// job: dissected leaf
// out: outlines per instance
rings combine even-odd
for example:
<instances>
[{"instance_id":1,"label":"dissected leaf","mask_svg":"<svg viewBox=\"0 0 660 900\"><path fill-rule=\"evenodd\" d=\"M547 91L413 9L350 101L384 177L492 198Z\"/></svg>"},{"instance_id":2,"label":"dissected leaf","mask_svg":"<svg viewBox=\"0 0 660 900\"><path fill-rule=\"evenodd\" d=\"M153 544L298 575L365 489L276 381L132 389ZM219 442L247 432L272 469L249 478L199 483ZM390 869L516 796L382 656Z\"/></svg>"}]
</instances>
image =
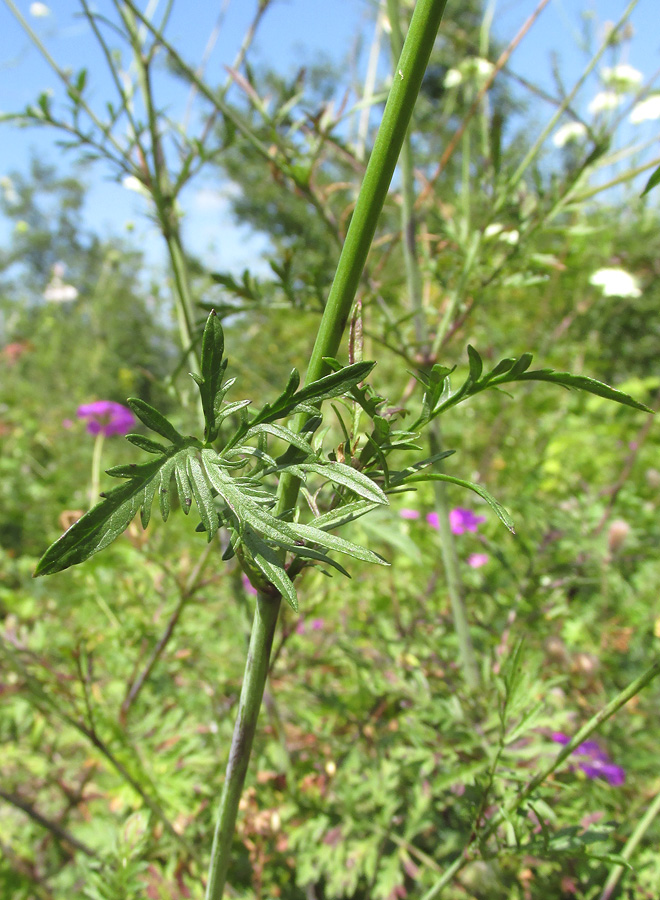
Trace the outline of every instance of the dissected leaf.
<instances>
[{"instance_id":1,"label":"dissected leaf","mask_svg":"<svg viewBox=\"0 0 660 900\"><path fill-rule=\"evenodd\" d=\"M431 472L409 477L405 483L439 480L458 485L464 487L473 491L483 498L491 507L495 512L498 517L512 533L515 533L513 522L509 513L486 489L479 485L456 477L447 475L443 473Z\"/></svg>"}]
</instances>

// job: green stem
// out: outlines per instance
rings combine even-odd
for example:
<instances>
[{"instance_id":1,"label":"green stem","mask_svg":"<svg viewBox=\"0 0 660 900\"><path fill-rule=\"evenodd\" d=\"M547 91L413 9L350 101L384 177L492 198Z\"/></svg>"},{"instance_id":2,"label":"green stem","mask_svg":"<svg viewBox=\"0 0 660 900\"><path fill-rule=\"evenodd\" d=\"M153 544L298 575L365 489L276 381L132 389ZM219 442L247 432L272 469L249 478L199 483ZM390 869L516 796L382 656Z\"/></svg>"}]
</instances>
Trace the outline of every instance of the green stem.
<instances>
[{"instance_id":1,"label":"green stem","mask_svg":"<svg viewBox=\"0 0 660 900\"><path fill-rule=\"evenodd\" d=\"M632 833L621 853L622 859L629 861L635 850L655 818L660 812L660 790L658 792ZM612 869L600 896L600 900L611 900L612 895L625 869L623 865L615 865Z\"/></svg>"},{"instance_id":2,"label":"green stem","mask_svg":"<svg viewBox=\"0 0 660 900\"><path fill-rule=\"evenodd\" d=\"M205 900L221 900L230 859L230 852L238 808L249 762L268 671L273 640L281 599L258 593L255 614L250 641L237 717L235 725L213 842Z\"/></svg>"},{"instance_id":3,"label":"green stem","mask_svg":"<svg viewBox=\"0 0 660 900\"><path fill-rule=\"evenodd\" d=\"M397 70L346 238L307 370L306 384L316 380L327 372L323 358L336 356L383 205L385 200L447 0L418 0L412 18ZM237 719L219 809L210 864L206 900L221 900L228 870L235 823L269 665L271 647L281 600L259 593ZM296 505L299 487L298 479L284 476L281 481L275 514L279 515Z\"/></svg>"},{"instance_id":4,"label":"green stem","mask_svg":"<svg viewBox=\"0 0 660 900\"><path fill-rule=\"evenodd\" d=\"M93 451L91 476L90 497L90 508L94 506L99 500L100 476L102 453L105 435L102 429L96 436Z\"/></svg>"},{"instance_id":5,"label":"green stem","mask_svg":"<svg viewBox=\"0 0 660 900\"><path fill-rule=\"evenodd\" d=\"M479 686L479 671L470 634L467 612L464 600L462 579L460 573L460 564L449 519L449 505L445 483L437 480L434 484L435 505L438 516L438 523L442 558L454 625L458 643L459 655L466 684L473 690ZM429 441L431 456L441 451L441 436L439 422L436 420L429 425Z\"/></svg>"}]
</instances>

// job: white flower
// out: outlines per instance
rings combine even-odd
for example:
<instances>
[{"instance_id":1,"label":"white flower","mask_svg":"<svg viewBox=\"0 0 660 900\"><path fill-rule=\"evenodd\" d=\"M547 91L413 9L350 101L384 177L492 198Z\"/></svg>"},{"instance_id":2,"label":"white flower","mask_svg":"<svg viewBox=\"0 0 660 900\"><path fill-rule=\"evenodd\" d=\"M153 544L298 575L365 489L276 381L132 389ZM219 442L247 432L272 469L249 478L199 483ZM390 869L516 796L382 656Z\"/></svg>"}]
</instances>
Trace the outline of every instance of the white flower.
<instances>
[{"instance_id":1,"label":"white flower","mask_svg":"<svg viewBox=\"0 0 660 900\"><path fill-rule=\"evenodd\" d=\"M141 180L131 174L123 178L122 185L125 189L138 193L150 199L151 196L148 190Z\"/></svg>"},{"instance_id":2,"label":"white flower","mask_svg":"<svg viewBox=\"0 0 660 900\"><path fill-rule=\"evenodd\" d=\"M469 57L462 62L459 66L459 70L463 78L473 80L478 82L487 80L491 75L494 69L494 65L488 60L478 57Z\"/></svg>"},{"instance_id":3,"label":"white flower","mask_svg":"<svg viewBox=\"0 0 660 900\"><path fill-rule=\"evenodd\" d=\"M562 125L554 134L552 140L554 145L559 148L563 147L568 143L579 140L587 136L587 131L586 126L579 122L572 122Z\"/></svg>"},{"instance_id":4,"label":"white flower","mask_svg":"<svg viewBox=\"0 0 660 900\"><path fill-rule=\"evenodd\" d=\"M44 299L50 302L57 302L62 303L76 300L78 296L78 291L73 285L65 284L63 280L63 276L66 270L65 264L61 262L56 262L53 267L51 280L43 292Z\"/></svg>"},{"instance_id":5,"label":"white flower","mask_svg":"<svg viewBox=\"0 0 660 900\"><path fill-rule=\"evenodd\" d=\"M459 85L463 81L463 76L459 70L451 67L446 73L443 84L446 89L450 89Z\"/></svg>"},{"instance_id":6,"label":"white flower","mask_svg":"<svg viewBox=\"0 0 660 900\"><path fill-rule=\"evenodd\" d=\"M29 8L29 12L33 17L42 18L49 16L51 11L47 5L41 2L32 2Z\"/></svg>"},{"instance_id":7,"label":"white flower","mask_svg":"<svg viewBox=\"0 0 660 900\"><path fill-rule=\"evenodd\" d=\"M508 244L513 245L517 244L519 241L519 230L513 229L504 231L498 236L498 240L499 240Z\"/></svg>"},{"instance_id":8,"label":"white flower","mask_svg":"<svg viewBox=\"0 0 660 900\"><path fill-rule=\"evenodd\" d=\"M625 64L621 64L616 66L604 68L601 73L601 78L606 85L614 90L623 91L630 90L634 88L642 82L643 77L642 73L630 65Z\"/></svg>"},{"instance_id":9,"label":"white flower","mask_svg":"<svg viewBox=\"0 0 660 900\"><path fill-rule=\"evenodd\" d=\"M602 112L615 109L623 102L623 98L618 94L612 91L606 91L597 93L590 103L588 107L589 112L595 115Z\"/></svg>"},{"instance_id":10,"label":"white flower","mask_svg":"<svg viewBox=\"0 0 660 900\"><path fill-rule=\"evenodd\" d=\"M634 106L629 117L631 123L636 124L649 120L655 120L660 118L660 94L654 94L641 101Z\"/></svg>"},{"instance_id":11,"label":"white flower","mask_svg":"<svg viewBox=\"0 0 660 900\"><path fill-rule=\"evenodd\" d=\"M636 278L624 270L619 268L602 268L593 273L589 279L590 284L601 288L603 295L607 297L614 296L635 298L641 296L641 291Z\"/></svg>"}]
</instances>

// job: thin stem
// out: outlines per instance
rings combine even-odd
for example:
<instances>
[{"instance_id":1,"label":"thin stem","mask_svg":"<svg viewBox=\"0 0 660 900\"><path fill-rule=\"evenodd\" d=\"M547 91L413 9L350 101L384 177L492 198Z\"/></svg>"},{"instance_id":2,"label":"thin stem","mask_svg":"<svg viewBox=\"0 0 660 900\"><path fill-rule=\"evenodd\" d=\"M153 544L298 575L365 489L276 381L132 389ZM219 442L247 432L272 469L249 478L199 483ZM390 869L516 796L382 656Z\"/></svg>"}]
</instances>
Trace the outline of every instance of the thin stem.
<instances>
[{"instance_id":1,"label":"thin stem","mask_svg":"<svg viewBox=\"0 0 660 900\"><path fill-rule=\"evenodd\" d=\"M93 450L90 491L90 509L99 501L100 476L102 453L105 436L102 430L96 436Z\"/></svg>"},{"instance_id":2,"label":"thin stem","mask_svg":"<svg viewBox=\"0 0 660 900\"><path fill-rule=\"evenodd\" d=\"M98 858L98 854L84 843L80 841L60 825L42 815L32 804L15 794L4 790L0 787L0 798L23 812L35 822L47 830L61 843L66 847L68 846L83 853L91 858Z\"/></svg>"},{"instance_id":3,"label":"thin stem","mask_svg":"<svg viewBox=\"0 0 660 900\"><path fill-rule=\"evenodd\" d=\"M418 0L373 150L367 168L310 359L306 377L307 384L319 378L328 370L323 358L336 355L386 196L447 0ZM269 665L269 659L281 598L268 596L260 592L257 597L255 616L238 713L220 805L211 858L206 900L221 900L228 870L235 823ZM299 488L298 479L285 476L281 479L275 515L279 515L296 505Z\"/></svg>"},{"instance_id":4,"label":"thin stem","mask_svg":"<svg viewBox=\"0 0 660 900\"><path fill-rule=\"evenodd\" d=\"M656 817L660 812L660 790L655 797L633 831L620 855L627 862L632 856L635 850ZM621 877L625 871L625 866L615 864L610 873L600 896L599 900L610 900Z\"/></svg>"},{"instance_id":5,"label":"thin stem","mask_svg":"<svg viewBox=\"0 0 660 900\"><path fill-rule=\"evenodd\" d=\"M438 525L442 558L454 625L456 633L462 670L467 686L473 690L479 686L479 671L470 634L467 612L464 600L459 558L449 520L449 505L446 484L438 480L434 485L435 505L438 516ZM429 425L429 441L431 456L441 451L441 434L439 422L436 420Z\"/></svg>"}]
</instances>

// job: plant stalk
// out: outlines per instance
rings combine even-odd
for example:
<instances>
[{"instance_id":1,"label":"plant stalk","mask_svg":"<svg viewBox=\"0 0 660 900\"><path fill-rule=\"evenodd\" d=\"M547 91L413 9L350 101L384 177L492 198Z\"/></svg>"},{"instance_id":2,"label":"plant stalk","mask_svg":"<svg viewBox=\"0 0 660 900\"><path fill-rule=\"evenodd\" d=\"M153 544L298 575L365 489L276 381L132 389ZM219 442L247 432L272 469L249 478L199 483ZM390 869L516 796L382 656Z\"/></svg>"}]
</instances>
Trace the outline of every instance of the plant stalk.
<instances>
[{"instance_id":1,"label":"plant stalk","mask_svg":"<svg viewBox=\"0 0 660 900\"><path fill-rule=\"evenodd\" d=\"M418 0L414 11L375 143L370 158L311 355L306 376L306 384L318 379L329 370L323 358L336 356L350 312L383 204L388 191L447 0ZM219 809L210 863L206 900L222 900L239 802L248 766L253 739L269 666L271 647L281 600L259 592L238 714ZM275 515L279 515L296 505L300 481L286 475L281 479Z\"/></svg>"}]
</instances>

